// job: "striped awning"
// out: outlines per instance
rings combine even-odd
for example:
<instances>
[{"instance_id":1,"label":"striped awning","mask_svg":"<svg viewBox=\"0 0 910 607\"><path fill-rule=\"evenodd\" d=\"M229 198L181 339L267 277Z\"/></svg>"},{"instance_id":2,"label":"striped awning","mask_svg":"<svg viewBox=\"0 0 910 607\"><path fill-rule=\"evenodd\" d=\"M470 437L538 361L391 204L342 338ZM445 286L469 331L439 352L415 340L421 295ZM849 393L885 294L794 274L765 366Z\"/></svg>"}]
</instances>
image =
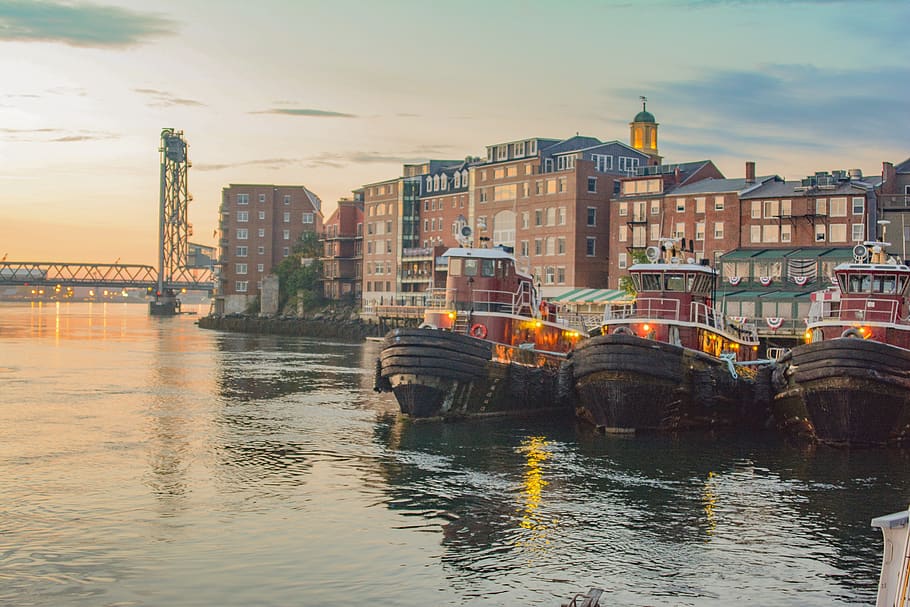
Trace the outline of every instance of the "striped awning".
<instances>
[{"instance_id":1,"label":"striped awning","mask_svg":"<svg viewBox=\"0 0 910 607\"><path fill-rule=\"evenodd\" d=\"M632 302L635 298L625 290L615 289L602 289L576 288L555 296L544 298L550 301L565 304L571 303L576 304L595 304L618 303L624 301Z\"/></svg>"}]
</instances>

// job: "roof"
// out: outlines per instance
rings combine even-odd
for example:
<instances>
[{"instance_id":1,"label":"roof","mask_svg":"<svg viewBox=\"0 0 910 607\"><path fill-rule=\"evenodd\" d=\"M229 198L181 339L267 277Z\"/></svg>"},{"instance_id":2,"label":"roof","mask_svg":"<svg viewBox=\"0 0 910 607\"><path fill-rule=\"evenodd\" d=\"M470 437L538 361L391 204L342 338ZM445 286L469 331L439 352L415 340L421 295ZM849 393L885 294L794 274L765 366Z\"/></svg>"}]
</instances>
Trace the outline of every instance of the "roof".
<instances>
[{"instance_id":1,"label":"roof","mask_svg":"<svg viewBox=\"0 0 910 607\"><path fill-rule=\"evenodd\" d=\"M568 152L576 151L596 146L603 143L598 138L577 135L541 149L541 155L555 155Z\"/></svg>"},{"instance_id":2,"label":"roof","mask_svg":"<svg viewBox=\"0 0 910 607\"><path fill-rule=\"evenodd\" d=\"M839 258L852 259L852 247L824 247L806 248L787 248L737 249L722 255L720 261L748 260L757 259L776 259L791 258L795 259L828 258L841 259Z\"/></svg>"},{"instance_id":3,"label":"roof","mask_svg":"<svg viewBox=\"0 0 910 607\"><path fill-rule=\"evenodd\" d=\"M748 181L744 178L726 179L716 179L712 178L700 180L687 185L683 185L667 193L671 196L686 196L700 194L713 194L729 192L740 192L764 184L762 183L778 178L774 175L757 177L754 182Z\"/></svg>"},{"instance_id":4,"label":"roof","mask_svg":"<svg viewBox=\"0 0 910 607\"><path fill-rule=\"evenodd\" d=\"M483 249L485 248L465 248L453 247L444 252L442 257L460 257L465 258L470 257L486 259L514 259L513 255L498 248Z\"/></svg>"},{"instance_id":5,"label":"roof","mask_svg":"<svg viewBox=\"0 0 910 607\"><path fill-rule=\"evenodd\" d=\"M778 197L835 196L841 194L849 194L859 190L864 191L869 189L870 183L866 181L855 180L841 180L832 186L819 188L808 188L799 181L772 181L764 183L739 197L744 199L774 198Z\"/></svg>"},{"instance_id":6,"label":"roof","mask_svg":"<svg viewBox=\"0 0 910 607\"><path fill-rule=\"evenodd\" d=\"M546 298L549 301L561 303L589 304L611 303L623 301L634 301L634 296L625 290L617 289L605 289L575 288L559 295Z\"/></svg>"},{"instance_id":7,"label":"roof","mask_svg":"<svg viewBox=\"0 0 910 607\"><path fill-rule=\"evenodd\" d=\"M642 122L655 123L656 121L653 115L645 110L643 110L636 115L633 122Z\"/></svg>"},{"instance_id":8,"label":"roof","mask_svg":"<svg viewBox=\"0 0 910 607\"><path fill-rule=\"evenodd\" d=\"M729 292L718 292L717 299L747 300L775 300L805 298L809 297L813 293L819 289L816 287L809 290L796 291L792 290L781 290L767 291L749 290Z\"/></svg>"}]
</instances>

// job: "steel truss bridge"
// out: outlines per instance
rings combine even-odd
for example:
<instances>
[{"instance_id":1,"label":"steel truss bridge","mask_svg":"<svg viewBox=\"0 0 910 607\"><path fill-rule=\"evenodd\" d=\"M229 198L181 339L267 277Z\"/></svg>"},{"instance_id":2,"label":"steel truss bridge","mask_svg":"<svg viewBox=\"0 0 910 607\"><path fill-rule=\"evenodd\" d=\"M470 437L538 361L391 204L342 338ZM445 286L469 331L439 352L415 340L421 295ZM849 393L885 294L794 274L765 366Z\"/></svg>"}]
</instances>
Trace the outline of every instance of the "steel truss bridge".
<instances>
[{"instance_id":1,"label":"steel truss bridge","mask_svg":"<svg viewBox=\"0 0 910 607\"><path fill-rule=\"evenodd\" d=\"M157 289L158 281L158 270L152 266L142 265L83 263L34 262L0 262L0 285L23 286L79 286L120 289L131 288ZM164 278L164 284L168 287L177 290L211 290L213 286L211 270L184 268L178 275Z\"/></svg>"},{"instance_id":2,"label":"steel truss bridge","mask_svg":"<svg viewBox=\"0 0 910 607\"><path fill-rule=\"evenodd\" d=\"M160 161L160 176L158 269L145 265L53 262L14 262L0 261L0 286L74 287L79 286L99 288L124 289L128 288L145 289L156 296L169 289L176 291L189 290L214 290L215 277L210 269L188 267L189 237L193 232L188 220L188 203L192 198L187 189L188 147L182 131L167 128L162 130L159 149Z\"/></svg>"}]
</instances>

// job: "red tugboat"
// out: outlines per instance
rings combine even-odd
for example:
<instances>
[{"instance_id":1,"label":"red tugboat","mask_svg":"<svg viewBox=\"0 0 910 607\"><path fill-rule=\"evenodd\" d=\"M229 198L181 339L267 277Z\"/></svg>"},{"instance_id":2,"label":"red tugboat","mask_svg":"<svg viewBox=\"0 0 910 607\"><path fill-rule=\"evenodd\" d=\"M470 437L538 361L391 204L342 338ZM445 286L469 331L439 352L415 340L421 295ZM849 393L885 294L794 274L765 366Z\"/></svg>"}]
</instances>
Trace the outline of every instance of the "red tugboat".
<instances>
[{"instance_id":1,"label":"red tugboat","mask_svg":"<svg viewBox=\"0 0 910 607\"><path fill-rule=\"evenodd\" d=\"M756 360L759 343L754 325L730 322L713 305L716 271L691 259L683 262L679 256L684 253L676 240L666 239L659 248L651 246L646 252L650 263L632 264L629 274L637 294L634 304L618 310L607 309L598 335L580 344L573 352L560 374L571 377L562 381L574 385L577 396L577 414L598 428L610 432L662 431L733 425L760 415L752 406L755 402L753 381L738 376L736 362Z\"/></svg>"},{"instance_id":2,"label":"red tugboat","mask_svg":"<svg viewBox=\"0 0 910 607\"><path fill-rule=\"evenodd\" d=\"M584 327L563 316L557 306L541 300L530 276L518 270L513 255L503 247L489 248L451 248L443 256L448 262L446 288L432 290L421 327L416 329L395 329L386 336L377 364L376 391L393 391L403 413L416 417L464 417L486 415L518 415L559 409L571 416L571 407L557 395L558 369L568 353L586 334Z\"/></svg>"},{"instance_id":3,"label":"red tugboat","mask_svg":"<svg viewBox=\"0 0 910 607\"><path fill-rule=\"evenodd\" d=\"M817 442L841 446L868 446L910 442L910 281L910 268L885 254L888 243L868 241L854 247L854 262L835 267L836 291L819 293L808 318L806 335L809 343L795 347L776 363L772 378L777 393L773 396L772 409L778 425L784 431Z\"/></svg>"}]
</instances>

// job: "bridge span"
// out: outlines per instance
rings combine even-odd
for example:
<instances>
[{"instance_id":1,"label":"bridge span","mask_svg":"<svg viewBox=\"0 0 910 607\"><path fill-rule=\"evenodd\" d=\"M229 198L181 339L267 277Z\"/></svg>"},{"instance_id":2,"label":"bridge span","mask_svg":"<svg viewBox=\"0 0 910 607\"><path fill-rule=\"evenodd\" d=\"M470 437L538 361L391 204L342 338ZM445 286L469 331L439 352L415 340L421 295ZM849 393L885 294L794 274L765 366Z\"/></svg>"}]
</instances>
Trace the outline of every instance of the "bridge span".
<instances>
[{"instance_id":1,"label":"bridge span","mask_svg":"<svg viewBox=\"0 0 910 607\"><path fill-rule=\"evenodd\" d=\"M0 262L0 285L21 286L50 286L73 287L80 286L118 289L131 288L157 290L159 277L157 269L148 265L49 262ZM200 290L211 291L213 287L212 272L207 269L181 268L177 274L164 277L163 282L166 287L176 290Z\"/></svg>"}]
</instances>

